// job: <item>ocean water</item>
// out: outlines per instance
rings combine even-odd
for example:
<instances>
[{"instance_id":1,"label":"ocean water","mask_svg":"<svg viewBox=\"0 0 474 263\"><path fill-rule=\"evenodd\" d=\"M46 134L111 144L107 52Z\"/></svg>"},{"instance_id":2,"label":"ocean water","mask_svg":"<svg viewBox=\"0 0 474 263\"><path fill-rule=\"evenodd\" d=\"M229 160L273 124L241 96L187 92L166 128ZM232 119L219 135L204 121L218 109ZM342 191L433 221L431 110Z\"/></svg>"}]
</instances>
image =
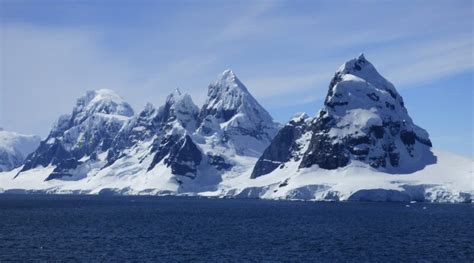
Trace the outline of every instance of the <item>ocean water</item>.
<instances>
[{"instance_id":1,"label":"ocean water","mask_svg":"<svg viewBox=\"0 0 474 263\"><path fill-rule=\"evenodd\" d=\"M209 199L185 197L126 197L82 196L8 195L0 195L0 262L11 260L66 261L197 261L209 262L256 261L276 262L281 261L360 261L393 262L403 261L474 262L474 207L470 204L463 204L351 203L298 202L233 199Z\"/></svg>"}]
</instances>

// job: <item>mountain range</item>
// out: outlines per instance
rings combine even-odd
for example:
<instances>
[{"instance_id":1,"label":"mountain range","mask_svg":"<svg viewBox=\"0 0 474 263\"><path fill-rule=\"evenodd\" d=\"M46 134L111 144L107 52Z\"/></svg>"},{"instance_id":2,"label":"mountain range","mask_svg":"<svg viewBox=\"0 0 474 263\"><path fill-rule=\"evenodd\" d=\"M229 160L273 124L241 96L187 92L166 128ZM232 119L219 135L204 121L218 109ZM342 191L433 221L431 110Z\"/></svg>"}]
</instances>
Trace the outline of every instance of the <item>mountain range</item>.
<instances>
[{"instance_id":1,"label":"mountain range","mask_svg":"<svg viewBox=\"0 0 474 263\"><path fill-rule=\"evenodd\" d=\"M375 67L362 55L344 63L336 72L331 80L323 108L313 118L304 113L296 115L284 125L276 123L231 70L226 70L209 86L205 103L199 108L193 101L190 95L176 90L167 97L164 105L158 107L148 104L138 113L121 97L111 90L91 90L78 100L70 113L59 117L47 137L39 143L38 137L29 137L31 147L12 147L12 142L26 137L6 136L6 131L0 131L0 191L10 193L117 194L160 195L197 195L201 196L306 200L323 200L469 202L474 192L472 176L473 160L434 150L428 132L416 125L409 115L402 98L393 84L380 75Z\"/></svg>"},{"instance_id":2,"label":"mountain range","mask_svg":"<svg viewBox=\"0 0 474 263\"><path fill-rule=\"evenodd\" d=\"M22 165L24 162L28 154L35 150L38 146L41 140L39 136L26 135L20 134L14 132L6 131L0 127L0 172L10 171Z\"/></svg>"}]
</instances>

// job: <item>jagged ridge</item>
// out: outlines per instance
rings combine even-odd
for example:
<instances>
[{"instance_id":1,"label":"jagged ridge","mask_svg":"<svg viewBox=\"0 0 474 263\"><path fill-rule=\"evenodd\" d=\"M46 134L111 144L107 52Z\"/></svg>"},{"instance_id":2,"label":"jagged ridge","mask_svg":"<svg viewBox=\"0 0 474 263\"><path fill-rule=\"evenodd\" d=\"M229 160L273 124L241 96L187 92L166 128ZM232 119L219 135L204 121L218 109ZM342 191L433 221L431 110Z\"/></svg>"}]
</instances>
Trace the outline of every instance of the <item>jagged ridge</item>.
<instances>
[{"instance_id":1,"label":"jagged ridge","mask_svg":"<svg viewBox=\"0 0 474 263\"><path fill-rule=\"evenodd\" d=\"M70 177L75 175L74 170L83 163L82 158L87 157L94 160L98 158L98 155L108 150L112 146L116 136L126 122L134 113L132 107L113 91L102 89L103 90L90 91L84 96L78 99L74 108L71 114L61 116L54 126L49 135L39 146L33 153L28 156L20 173L31 169L40 166L46 167L52 165L56 167L46 180L65 177Z\"/></svg>"},{"instance_id":2,"label":"jagged ridge","mask_svg":"<svg viewBox=\"0 0 474 263\"><path fill-rule=\"evenodd\" d=\"M109 90L91 91L79 99L71 114L61 117L47 138L26 162L19 174L37 167L53 166L55 170L45 179L78 180L96 174L103 177L120 171L120 176L151 173L165 169L169 174L176 177L174 183L183 184L184 178L197 179L204 173L208 176L220 177L225 172L240 164L230 156L237 154L246 158L256 158L270 142L278 127L269 114L253 97L232 71L226 70L217 80L209 85L208 97L201 110L195 105L189 94L184 94L177 89L167 97L164 105L157 108L148 103L140 113L133 115L133 110L121 97ZM134 171L125 172L124 167L127 163ZM220 179L209 179L214 183Z\"/></svg>"}]
</instances>

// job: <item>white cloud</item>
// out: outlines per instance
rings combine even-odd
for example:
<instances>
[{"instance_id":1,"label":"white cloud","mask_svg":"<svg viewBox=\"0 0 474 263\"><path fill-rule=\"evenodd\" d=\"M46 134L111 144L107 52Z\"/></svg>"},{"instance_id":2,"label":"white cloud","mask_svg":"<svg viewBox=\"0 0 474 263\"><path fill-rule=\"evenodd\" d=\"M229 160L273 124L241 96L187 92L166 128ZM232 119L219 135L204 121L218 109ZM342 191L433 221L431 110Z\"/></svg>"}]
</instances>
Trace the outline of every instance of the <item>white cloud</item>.
<instances>
[{"instance_id":1,"label":"white cloud","mask_svg":"<svg viewBox=\"0 0 474 263\"><path fill-rule=\"evenodd\" d=\"M396 48L389 48L374 51L372 56L382 63L380 68L387 78L391 80L396 86L404 88L415 87L422 83L431 82L446 77L471 70L474 70L473 47L473 39L469 36L451 36L448 40L444 39L431 40L419 43L418 42L401 45Z\"/></svg>"},{"instance_id":2,"label":"white cloud","mask_svg":"<svg viewBox=\"0 0 474 263\"><path fill-rule=\"evenodd\" d=\"M265 27L259 19L263 15L271 9L274 5L275 1L259 1L255 4L251 5L240 14L235 20L231 20L224 28L220 33L218 33L214 41L218 41L233 40L237 38L247 37L249 34L253 34L262 33Z\"/></svg>"}]
</instances>

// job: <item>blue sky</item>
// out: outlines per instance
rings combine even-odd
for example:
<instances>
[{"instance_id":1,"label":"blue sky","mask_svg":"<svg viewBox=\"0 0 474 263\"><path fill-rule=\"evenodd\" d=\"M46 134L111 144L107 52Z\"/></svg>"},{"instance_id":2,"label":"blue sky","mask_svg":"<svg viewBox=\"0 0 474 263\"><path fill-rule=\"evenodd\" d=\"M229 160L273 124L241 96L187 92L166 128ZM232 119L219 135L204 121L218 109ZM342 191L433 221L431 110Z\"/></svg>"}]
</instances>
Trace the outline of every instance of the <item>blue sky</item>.
<instances>
[{"instance_id":1,"label":"blue sky","mask_svg":"<svg viewBox=\"0 0 474 263\"><path fill-rule=\"evenodd\" d=\"M51 1L0 0L0 62L0 125L9 130L45 136L59 115L70 112L75 100L87 90L109 88L118 92L139 112L148 101L159 107L164 101L165 97L177 87L191 94L198 105L203 103L209 83L226 68L232 68L242 81L277 121L286 122L292 114L303 111L313 116L322 105L330 79L340 65L362 52L400 92L414 121L430 133L434 147L472 157L474 153L473 28L474 7L472 1L308 1L147 1L143 0Z\"/></svg>"}]
</instances>

